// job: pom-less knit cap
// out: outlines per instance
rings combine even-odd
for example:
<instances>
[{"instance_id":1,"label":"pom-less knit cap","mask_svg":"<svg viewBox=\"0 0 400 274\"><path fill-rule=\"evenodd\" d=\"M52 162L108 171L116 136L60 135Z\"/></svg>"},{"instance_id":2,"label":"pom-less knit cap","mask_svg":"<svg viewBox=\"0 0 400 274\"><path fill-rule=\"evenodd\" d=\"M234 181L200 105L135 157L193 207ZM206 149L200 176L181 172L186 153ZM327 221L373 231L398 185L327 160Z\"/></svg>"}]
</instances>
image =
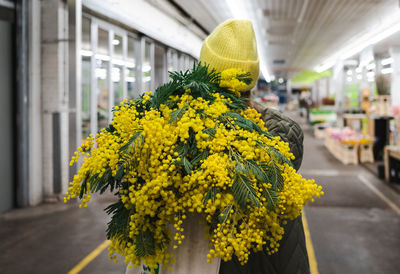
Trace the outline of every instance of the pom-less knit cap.
<instances>
[{"instance_id":1,"label":"pom-less knit cap","mask_svg":"<svg viewBox=\"0 0 400 274\"><path fill-rule=\"evenodd\" d=\"M200 55L200 62L209 66L219 72L231 68L237 68L242 70L251 74L252 82L240 91L246 91L251 89L254 87L259 75L259 60L257 50L257 45L254 30L251 22L247 20L229 20L216 27L214 31L207 37L203 43Z\"/></svg>"}]
</instances>

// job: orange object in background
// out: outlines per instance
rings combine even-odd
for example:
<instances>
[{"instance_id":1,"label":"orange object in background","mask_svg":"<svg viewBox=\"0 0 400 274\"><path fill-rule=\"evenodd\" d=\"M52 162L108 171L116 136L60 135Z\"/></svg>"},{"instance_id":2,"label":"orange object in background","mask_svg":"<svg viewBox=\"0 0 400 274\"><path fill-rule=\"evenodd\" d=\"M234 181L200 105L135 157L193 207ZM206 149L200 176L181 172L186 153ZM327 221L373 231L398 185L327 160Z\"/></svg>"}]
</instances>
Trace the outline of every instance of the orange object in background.
<instances>
[{"instance_id":1,"label":"orange object in background","mask_svg":"<svg viewBox=\"0 0 400 274\"><path fill-rule=\"evenodd\" d=\"M371 104L370 100L371 90L369 88L365 88L361 90L361 98L362 96L361 102L361 106L362 110L364 110L366 114L369 114L370 112Z\"/></svg>"}]
</instances>

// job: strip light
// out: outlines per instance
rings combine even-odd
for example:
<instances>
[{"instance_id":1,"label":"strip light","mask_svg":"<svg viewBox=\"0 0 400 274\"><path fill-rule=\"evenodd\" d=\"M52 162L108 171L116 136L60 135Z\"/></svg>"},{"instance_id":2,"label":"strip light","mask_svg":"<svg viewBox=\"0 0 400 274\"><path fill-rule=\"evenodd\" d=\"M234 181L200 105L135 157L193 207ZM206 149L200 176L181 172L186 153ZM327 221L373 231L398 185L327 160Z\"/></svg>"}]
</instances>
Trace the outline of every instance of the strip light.
<instances>
[{"instance_id":1,"label":"strip light","mask_svg":"<svg viewBox=\"0 0 400 274\"><path fill-rule=\"evenodd\" d=\"M392 64L394 60L393 59L392 57L389 58L381 60L381 64L384 66L387 65Z\"/></svg>"},{"instance_id":2,"label":"strip light","mask_svg":"<svg viewBox=\"0 0 400 274\"><path fill-rule=\"evenodd\" d=\"M94 54L93 53L91 50L84 50L82 49L80 50L81 56L90 57Z\"/></svg>"},{"instance_id":3,"label":"strip light","mask_svg":"<svg viewBox=\"0 0 400 274\"><path fill-rule=\"evenodd\" d=\"M384 74L389 74L393 73L393 68L389 67L391 68L385 68L381 70L381 73Z\"/></svg>"},{"instance_id":4,"label":"strip light","mask_svg":"<svg viewBox=\"0 0 400 274\"><path fill-rule=\"evenodd\" d=\"M367 71L368 70L372 70L376 68L376 67L375 63L372 63L366 66Z\"/></svg>"},{"instance_id":5,"label":"strip light","mask_svg":"<svg viewBox=\"0 0 400 274\"><path fill-rule=\"evenodd\" d=\"M242 0L226 0L226 5L230 8L233 18L240 19L246 19L252 21L254 30L256 34L256 37L261 38L257 42L258 51L260 63L260 67L261 73L264 78L267 82L271 81L270 75L265 62L264 47L261 41L262 36L260 30L258 23L254 18L257 18L255 14L251 14L247 8L245 3L248 3L248 1Z\"/></svg>"},{"instance_id":6,"label":"strip light","mask_svg":"<svg viewBox=\"0 0 400 274\"><path fill-rule=\"evenodd\" d=\"M396 18L394 22L390 22L386 21L379 26L369 28L372 30L356 40L336 52L319 65L314 68L317 72L321 72L333 67L337 60L344 60L355 55L360 52L367 47L375 44L383 40L400 31L400 16L396 15L391 15L391 18Z\"/></svg>"}]
</instances>

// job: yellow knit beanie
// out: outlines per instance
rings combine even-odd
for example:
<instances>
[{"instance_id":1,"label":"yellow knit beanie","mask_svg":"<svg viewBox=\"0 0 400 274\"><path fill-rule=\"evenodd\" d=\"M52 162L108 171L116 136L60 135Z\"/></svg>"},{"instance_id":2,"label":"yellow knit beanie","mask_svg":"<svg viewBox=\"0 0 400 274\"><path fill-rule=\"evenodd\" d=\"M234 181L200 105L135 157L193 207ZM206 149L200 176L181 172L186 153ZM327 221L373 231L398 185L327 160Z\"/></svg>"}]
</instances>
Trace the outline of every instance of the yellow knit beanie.
<instances>
[{"instance_id":1,"label":"yellow knit beanie","mask_svg":"<svg viewBox=\"0 0 400 274\"><path fill-rule=\"evenodd\" d=\"M254 31L251 22L247 20L229 20L216 27L214 31L207 37L203 43L200 55L200 62L209 66L219 72L231 68L237 68L249 73L253 81L240 91L246 91L251 89L254 87L259 75L259 60L257 50L257 45Z\"/></svg>"}]
</instances>

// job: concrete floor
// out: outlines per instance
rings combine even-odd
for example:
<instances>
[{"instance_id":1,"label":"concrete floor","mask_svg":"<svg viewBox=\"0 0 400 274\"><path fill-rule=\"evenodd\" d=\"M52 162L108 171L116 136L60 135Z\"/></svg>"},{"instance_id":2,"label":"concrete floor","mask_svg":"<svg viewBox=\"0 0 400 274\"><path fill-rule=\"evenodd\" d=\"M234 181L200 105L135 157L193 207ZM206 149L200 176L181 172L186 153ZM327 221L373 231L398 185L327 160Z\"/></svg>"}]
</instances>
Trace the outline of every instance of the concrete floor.
<instances>
[{"instance_id":1,"label":"concrete floor","mask_svg":"<svg viewBox=\"0 0 400 274\"><path fill-rule=\"evenodd\" d=\"M305 177L313 178L324 187L325 194L322 198L306 207L306 214L320 274L357 274L386 274L399 273L400 265L400 213L394 210L367 185L374 187L396 206L400 206L400 195L360 166L344 166L329 154L320 140L315 139L310 133L308 127L304 125L305 137L305 152L303 164L300 171ZM0 273L5 274L32 273L36 274L57 273L67 273L87 255L105 240L105 229L108 218L103 210L113 197L106 196L96 200L86 209L78 209L76 204L62 205L64 204L46 205L29 209L17 210L0 217ZM79 273L124 273L124 263L114 263L108 259L106 250L99 255Z\"/></svg>"}]
</instances>

